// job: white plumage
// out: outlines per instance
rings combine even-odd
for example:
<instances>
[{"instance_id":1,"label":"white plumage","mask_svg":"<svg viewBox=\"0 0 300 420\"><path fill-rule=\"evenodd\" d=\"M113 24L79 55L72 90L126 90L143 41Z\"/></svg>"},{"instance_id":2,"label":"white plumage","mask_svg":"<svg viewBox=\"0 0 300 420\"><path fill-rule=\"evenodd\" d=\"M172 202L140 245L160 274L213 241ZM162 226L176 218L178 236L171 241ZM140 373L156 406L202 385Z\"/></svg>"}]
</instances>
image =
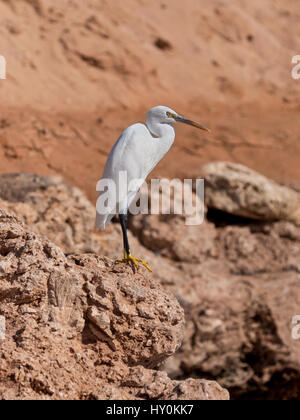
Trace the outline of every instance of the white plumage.
<instances>
[{"instance_id":1,"label":"white plumage","mask_svg":"<svg viewBox=\"0 0 300 420\"><path fill-rule=\"evenodd\" d=\"M129 207L140 187L149 174L169 150L173 143L175 138L175 132L173 124L177 122L182 122L206 130L206 128L199 124L184 118L168 107L163 106L159 106L148 110L146 124L140 123L135 124L127 128L121 135L114 146L109 155L103 172L102 179L109 179L115 183L117 190L117 199L115 203L104 211L101 205L101 199L105 192L100 190L97 208L96 226L104 230L114 215L119 214L126 214ZM137 180L134 188L130 192L128 186L133 180ZM120 173L128 175L126 181L126 177L120 176Z\"/></svg>"}]
</instances>

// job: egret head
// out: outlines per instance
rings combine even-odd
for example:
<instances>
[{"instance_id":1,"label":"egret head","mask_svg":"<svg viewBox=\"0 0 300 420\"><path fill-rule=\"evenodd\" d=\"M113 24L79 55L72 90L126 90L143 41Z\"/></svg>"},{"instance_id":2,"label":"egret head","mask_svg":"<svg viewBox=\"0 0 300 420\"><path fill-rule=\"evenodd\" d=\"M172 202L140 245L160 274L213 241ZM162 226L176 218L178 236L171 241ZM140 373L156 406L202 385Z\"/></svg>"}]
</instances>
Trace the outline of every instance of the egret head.
<instances>
[{"instance_id":1,"label":"egret head","mask_svg":"<svg viewBox=\"0 0 300 420\"><path fill-rule=\"evenodd\" d=\"M193 126L199 129L204 130L210 132L210 130L201 124L195 122L191 120L185 118L173 110L167 107L163 106L158 106L151 109L147 112L147 123L154 124L152 123L165 124L171 124L179 122Z\"/></svg>"}]
</instances>

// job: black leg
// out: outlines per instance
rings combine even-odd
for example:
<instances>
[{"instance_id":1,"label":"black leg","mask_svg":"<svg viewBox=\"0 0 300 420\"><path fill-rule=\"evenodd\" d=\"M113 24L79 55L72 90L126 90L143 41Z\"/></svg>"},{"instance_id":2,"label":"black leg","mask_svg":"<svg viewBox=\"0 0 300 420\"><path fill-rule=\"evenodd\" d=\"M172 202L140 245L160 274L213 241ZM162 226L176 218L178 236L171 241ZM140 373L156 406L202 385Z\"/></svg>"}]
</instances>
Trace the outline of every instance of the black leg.
<instances>
[{"instance_id":1,"label":"black leg","mask_svg":"<svg viewBox=\"0 0 300 420\"><path fill-rule=\"evenodd\" d=\"M127 233L127 215L123 214L120 214L119 217L122 230L123 236L124 248L128 256L130 254L130 250L128 238Z\"/></svg>"},{"instance_id":2,"label":"black leg","mask_svg":"<svg viewBox=\"0 0 300 420\"><path fill-rule=\"evenodd\" d=\"M120 214L119 216L119 220L121 225L123 236L124 247L125 253L124 258L125 259L116 261L119 263L130 262L137 271L139 267L137 263L140 263L151 272L150 268L146 262L138 258L131 257L129 243L127 233L127 214Z\"/></svg>"}]
</instances>

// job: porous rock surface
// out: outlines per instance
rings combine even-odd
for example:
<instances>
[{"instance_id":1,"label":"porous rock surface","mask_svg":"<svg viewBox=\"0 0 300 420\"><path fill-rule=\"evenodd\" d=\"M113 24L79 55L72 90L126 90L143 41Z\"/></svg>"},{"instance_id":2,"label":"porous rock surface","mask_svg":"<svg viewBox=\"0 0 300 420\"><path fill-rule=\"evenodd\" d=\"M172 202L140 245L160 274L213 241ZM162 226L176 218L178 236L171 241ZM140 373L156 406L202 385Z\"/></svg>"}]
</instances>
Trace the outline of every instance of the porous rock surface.
<instances>
[{"instance_id":1,"label":"porous rock surface","mask_svg":"<svg viewBox=\"0 0 300 420\"><path fill-rule=\"evenodd\" d=\"M162 256L176 261L180 261L190 263L202 263L208 257L216 256L216 233L213 225L207 222L200 225L190 226L186 226L184 217L176 215L151 215L144 217L142 214L131 218L130 223L130 229L139 239L142 245L151 250L158 253ZM201 241L197 238L202 238Z\"/></svg>"},{"instance_id":2,"label":"porous rock surface","mask_svg":"<svg viewBox=\"0 0 300 420\"><path fill-rule=\"evenodd\" d=\"M15 238L21 259L6 249L0 263L1 285L8 281L5 270L14 278L17 269L19 279L24 279L27 264L39 274L37 278L31 270L23 282L28 287L37 281L42 283L27 292L18 285L5 285L5 303L11 292L18 303L18 320L28 298L41 301L45 282L50 289L47 317L66 334L76 335L89 346L96 346L103 367L103 361L108 364L113 379L108 386L106 373L102 375L106 392L86 387L83 398L109 398L109 389L115 396L121 394L126 398L124 386L118 388L124 369L142 367L150 375L149 370L166 361L160 368L165 370L172 379L166 379L171 389L174 383L192 377L201 382L204 378L216 381L229 390L232 398L273 398L286 399L299 398L300 359L299 342L292 337L292 318L299 314L300 298L299 286L300 260L300 227L289 221L261 221L237 218L223 213L212 214L210 210L204 225L188 227L180 215L143 215L131 217L129 234L131 246L135 256L142 257L151 265L153 275L142 269L139 274L134 274L131 268L124 265L114 265L111 259L122 254L121 230L117 224L111 223L105 232L99 234L89 229L85 216L94 223L94 208L85 198L87 212L77 219L77 232L83 232L68 249L60 236L61 225L55 223L58 208L64 208L63 220L67 220L69 212L81 213L72 199L74 193L72 188L64 186L64 196L49 208L45 229L57 243L74 254L67 257L44 237L46 253L58 253L59 257L42 258L41 246L35 249L37 239L31 239L29 248L23 237ZM27 198L38 192L29 192L13 201L13 187L9 186L10 197L2 193L2 205L29 223L29 228L22 227L30 238L38 232L39 223L30 224L23 206L35 207ZM173 356L165 360L178 346L183 334L179 313L169 318L168 307L171 294L175 295L185 312L186 324L182 345ZM167 292L163 300L155 287L145 302L139 302L134 290L145 291L154 280L158 280ZM77 249L83 250L92 239L93 251L110 258L101 258L92 254L76 255ZM38 190L40 202L54 188L53 195L58 187L47 186ZM142 395L145 387L135 387L132 396ZM85 359L86 349L83 358L87 367L91 363L99 364L91 350L93 363ZM141 318L143 331L135 328L133 321ZM51 269L37 270L35 260L43 267L47 263ZM67 289L68 299L55 297ZM28 176L22 184L22 190L28 188ZM67 264L63 278L60 269ZM10 247L14 233L5 246ZM15 228L20 231L21 225L16 222ZM158 307L162 302L165 313ZM115 302L114 295L122 300ZM169 319L167 327L164 322L165 318ZM176 328L171 325L179 321ZM66 202L73 203L71 208ZM129 330L133 336L129 338Z\"/></svg>"},{"instance_id":3,"label":"porous rock surface","mask_svg":"<svg viewBox=\"0 0 300 420\"><path fill-rule=\"evenodd\" d=\"M299 313L300 298L299 287L300 275L294 272L261 274L254 277L244 276L221 275L210 268L204 268L183 281L173 286L169 286L183 306L186 314L186 326L184 342L178 353L166 361L165 369L171 377L182 378L191 376L196 377L216 378L221 385L229 389L233 398L262 399L298 399L300 378L300 352L299 341L292 336L293 325L292 321L294 316Z\"/></svg>"},{"instance_id":4,"label":"porous rock surface","mask_svg":"<svg viewBox=\"0 0 300 420\"><path fill-rule=\"evenodd\" d=\"M96 399L159 398L228 399L228 393L215 383L197 380L173 381L164 373L151 370L176 351L181 343L184 331L184 315L182 309L174 297L163 289L156 281L141 274L133 274L130 267L116 265L110 260L92 254L65 256L61 249L47 239L33 232L16 218L1 209L0 216L0 316L5 320L6 338L1 341L0 356L0 394L3 399Z\"/></svg>"},{"instance_id":5,"label":"porous rock surface","mask_svg":"<svg viewBox=\"0 0 300 420\"><path fill-rule=\"evenodd\" d=\"M208 207L220 210L239 216L267 221L282 220L290 221L299 224L300 222L300 194L293 189L283 186L240 164L225 162L214 162L208 164L203 167L203 173L206 183L205 193L206 203Z\"/></svg>"},{"instance_id":6,"label":"porous rock surface","mask_svg":"<svg viewBox=\"0 0 300 420\"><path fill-rule=\"evenodd\" d=\"M45 177L40 175L25 173L17 173L13 174L5 174L0 176L0 208L6 210L20 218L23 222L30 226L32 231L47 236L52 242L61 247L65 253L96 251L98 245L91 235L95 222L95 209L80 190L67 184L58 176Z\"/></svg>"},{"instance_id":7,"label":"porous rock surface","mask_svg":"<svg viewBox=\"0 0 300 420\"><path fill-rule=\"evenodd\" d=\"M263 399L299 399L300 358L299 341L293 337L293 318L299 314L300 295L299 282L300 265L300 229L297 223L288 220L268 221L236 217L235 213L226 213L224 207L223 212L208 211L208 219L200 226L187 227L182 217L177 215L160 216L152 215L133 217L129 227L142 244L155 253L155 257L147 256L152 268L163 285L175 295L185 311L187 324L183 345L176 354L167 361L164 367L171 377L178 379L193 377L215 379L229 390L232 398ZM231 201L231 189L223 189L225 200ZM246 204L256 197L249 188ZM272 208L271 197L265 196L265 206ZM298 196L295 191L288 189L292 197ZM233 178L239 179L239 168ZM283 206L287 208L292 204L287 201ZM176 255L173 248L181 250ZM250 205L248 218L252 210Z\"/></svg>"}]
</instances>

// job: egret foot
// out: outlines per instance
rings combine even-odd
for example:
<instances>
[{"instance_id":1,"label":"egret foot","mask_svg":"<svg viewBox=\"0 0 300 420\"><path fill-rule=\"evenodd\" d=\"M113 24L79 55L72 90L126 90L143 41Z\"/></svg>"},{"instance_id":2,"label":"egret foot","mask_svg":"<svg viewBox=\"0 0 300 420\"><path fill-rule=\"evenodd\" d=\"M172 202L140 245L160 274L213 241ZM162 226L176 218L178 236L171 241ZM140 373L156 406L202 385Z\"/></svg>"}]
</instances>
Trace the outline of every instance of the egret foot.
<instances>
[{"instance_id":1,"label":"egret foot","mask_svg":"<svg viewBox=\"0 0 300 420\"><path fill-rule=\"evenodd\" d=\"M124 251L124 259L118 260L116 262L117 264L122 263L132 263L137 270L139 269L139 264L137 263L141 263L145 268L151 272L153 272L152 271L146 262L138 258L133 257L131 254Z\"/></svg>"}]
</instances>

